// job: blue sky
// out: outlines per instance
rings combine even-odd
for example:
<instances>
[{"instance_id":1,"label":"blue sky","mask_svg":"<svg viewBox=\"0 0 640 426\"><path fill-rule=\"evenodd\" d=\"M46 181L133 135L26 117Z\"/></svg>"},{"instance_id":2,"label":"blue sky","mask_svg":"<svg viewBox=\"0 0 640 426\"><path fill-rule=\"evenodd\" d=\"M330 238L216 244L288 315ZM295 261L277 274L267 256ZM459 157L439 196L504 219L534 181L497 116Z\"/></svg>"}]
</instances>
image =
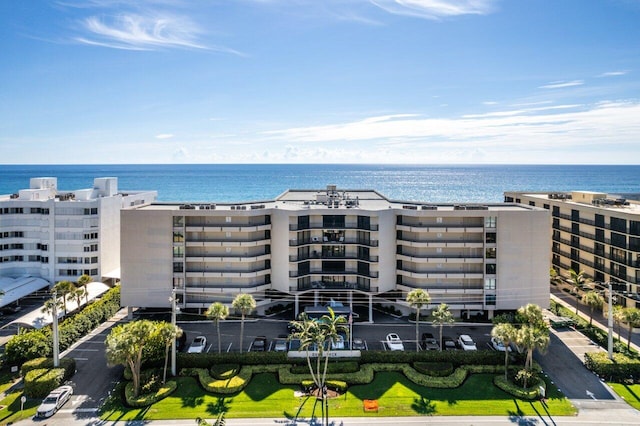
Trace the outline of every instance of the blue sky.
<instances>
[{"instance_id":1,"label":"blue sky","mask_svg":"<svg viewBox=\"0 0 640 426\"><path fill-rule=\"evenodd\" d=\"M137 0L0 1L0 164L203 163L468 163L640 164L640 0Z\"/></svg>"}]
</instances>

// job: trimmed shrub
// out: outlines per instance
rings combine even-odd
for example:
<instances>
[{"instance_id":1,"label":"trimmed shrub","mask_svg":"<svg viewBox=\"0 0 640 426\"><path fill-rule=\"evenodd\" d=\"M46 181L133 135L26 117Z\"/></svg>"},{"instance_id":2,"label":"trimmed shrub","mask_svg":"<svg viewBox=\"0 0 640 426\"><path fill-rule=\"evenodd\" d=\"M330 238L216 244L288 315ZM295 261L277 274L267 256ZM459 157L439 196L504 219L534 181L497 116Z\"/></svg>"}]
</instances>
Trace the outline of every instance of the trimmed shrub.
<instances>
[{"instance_id":1,"label":"trimmed shrub","mask_svg":"<svg viewBox=\"0 0 640 426\"><path fill-rule=\"evenodd\" d=\"M36 368L28 371L24 377L24 394L33 398L43 398L50 392L57 387L61 385L64 381L65 370L62 368L52 368L54 369Z\"/></svg>"},{"instance_id":2,"label":"trimmed shrub","mask_svg":"<svg viewBox=\"0 0 640 426\"><path fill-rule=\"evenodd\" d=\"M494 385L506 392L518 398L526 400L532 400L540 397L540 386L544 388L546 394L546 383L541 379L536 377L532 379L532 386L525 388L523 388L506 379L502 376L495 376L493 380Z\"/></svg>"},{"instance_id":3,"label":"trimmed shrub","mask_svg":"<svg viewBox=\"0 0 640 426\"><path fill-rule=\"evenodd\" d=\"M419 373L431 376L438 377L442 377L447 376L453 373L454 369L452 364L447 362L416 362L412 365Z\"/></svg>"},{"instance_id":4,"label":"trimmed shrub","mask_svg":"<svg viewBox=\"0 0 640 426\"><path fill-rule=\"evenodd\" d=\"M141 393L137 398L133 397L134 391L132 382L127 383L125 387L125 399L127 404L131 407L144 407L149 406L161 400L174 392L177 387L177 382L174 380L169 380L165 385L160 387L159 389L152 393Z\"/></svg>"},{"instance_id":5,"label":"trimmed shrub","mask_svg":"<svg viewBox=\"0 0 640 426\"><path fill-rule=\"evenodd\" d=\"M208 392L227 395L238 393L247 385L251 378L252 374L251 368L245 366L241 368L240 373L228 379L220 380L211 377L207 369L200 368L184 369L180 371L180 375L197 376L202 387Z\"/></svg>"},{"instance_id":6,"label":"trimmed shrub","mask_svg":"<svg viewBox=\"0 0 640 426\"><path fill-rule=\"evenodd\" d=\"M335 391L340 393L344 393L348 389L348 385L345 381L337 380L326 380L325 384L327 388ZM316 385L311 379L307 379L303 380L301 384L303 388L307 389L312 388Z\"/></svg>"},{"instance_id":7,"label":"trimmed shrub","mask_svg":"<svg viewBox=\"0 0 640 426\"><path fill-rule=\"evenodd\" d=\"M355 361L343 361L339 362L330 362L327 367L327 374L347 373L351 373L359 371L360 365ZM291 372L294 374L308 374L309 370L308 365L304 364L305 365L295 365L291 367Z\"/></svg>"},{"instance_id":8,"label":"trimmed shrub","mask_svg":"<svg viewBox=\"0 0 640 426\"><path fill-rule=\"evenodd\" d=\"M585 366L600 377L615 382L623 383L627 380L640 378L640 360L629 357L619 353L613 353L613 361L609 359L607 352L590 352L584 354L585 360Z\"/></svg>"},{"instance_id":9,"label":"trimmed shrub","mask_svg":"<svg viewBox=\"0 0 640 426\"><path fill-rule=\"evenodd\" d=\"M25 376L27 372L36 369L50 369L54 368L53 363L53 358L48 358L42 357L33 359L24 363L21 368L21 375ZM64 380L67 380L72 377L76 370L76 364L75 359L71 358L60 358L59 361L59 368L62 368L64 371Z\"/></svg>"},{"instance_id":10,"label":"trimmed shrub","mask_svg":"<svg viewBox=\"0 0 640 426\"><path fill-rule=\"evenodd\" d=\"M228 379L236 375L240 369L240 366L237 364L219 364L211 367L210 372L211 376L217 379Z\"/></svg>"}]
</instances>

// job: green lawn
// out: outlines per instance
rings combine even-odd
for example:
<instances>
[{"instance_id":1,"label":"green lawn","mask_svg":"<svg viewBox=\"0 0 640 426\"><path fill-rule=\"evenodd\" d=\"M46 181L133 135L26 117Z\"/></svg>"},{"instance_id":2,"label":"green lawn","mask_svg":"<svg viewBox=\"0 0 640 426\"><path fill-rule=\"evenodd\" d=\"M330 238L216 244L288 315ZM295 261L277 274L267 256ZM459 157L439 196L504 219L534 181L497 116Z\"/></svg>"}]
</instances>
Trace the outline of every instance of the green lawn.
<instances>
[{"instance_id":1,"label":"green lawn","mask_svg":"<svg viewBox=\"0 0 640 426\"><path fill-rule=\"evenodd\" d=\"M616 393L624 399L628 404L637 409L640 410L640 384L635 384L631 385L616 383L607 383L612 387Z\"/></svg>"},{"instance_id":2,"label":"green lawn","mask_svg":"<svg viewBox=\"0 0 640 426\"><path fill-rule=\"evenodd\" d=\"M329 401L329 411L332 416L348 417L361 416L474 415L530 415L555 416L576 415L576 410L564 396L550 388L546 407L540 402L525 402L515 399L492 385L492 375L471 375L464 385L456 389L436 389L419 386L411 382L399 372L378 373L371 384L360 386L352 386L346 394ZM107 421L124 420L141 420L214 418L223 411L227 418L271 417L276 418L307 418L320 415L320 404L313 398L293 395L297 387L279 385L274 374L265 373L256 375L242 393L233 396L219 397L205 393L195 379L187 377L178 378L179 386L174 394L152 406L142 409L126 409L117 398L111 399L103 408L101 417ZM379 413L364 413L363 399L378 399Z\"/></svg>"}]
</instances>

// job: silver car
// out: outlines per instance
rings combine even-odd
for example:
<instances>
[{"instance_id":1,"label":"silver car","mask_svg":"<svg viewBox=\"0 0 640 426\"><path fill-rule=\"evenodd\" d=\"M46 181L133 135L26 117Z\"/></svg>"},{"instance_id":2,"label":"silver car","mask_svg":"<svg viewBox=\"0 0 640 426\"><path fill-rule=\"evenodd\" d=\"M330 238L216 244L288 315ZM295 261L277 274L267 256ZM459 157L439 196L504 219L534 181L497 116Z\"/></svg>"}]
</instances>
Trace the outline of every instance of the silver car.
<instances>
[{"instance_id":1,"label":"silver car","mask_svg":"<svg viewBox=\"0 0 640 426\"><path fill-rule=\"evenodd\" d=\"M51 391L47 397L45 398L37 409L36 416L40 418L47 418L52 416L56 412L69 400L73 393L73 388L67 385L63 385Z\"/></svg>"}]
</instances>

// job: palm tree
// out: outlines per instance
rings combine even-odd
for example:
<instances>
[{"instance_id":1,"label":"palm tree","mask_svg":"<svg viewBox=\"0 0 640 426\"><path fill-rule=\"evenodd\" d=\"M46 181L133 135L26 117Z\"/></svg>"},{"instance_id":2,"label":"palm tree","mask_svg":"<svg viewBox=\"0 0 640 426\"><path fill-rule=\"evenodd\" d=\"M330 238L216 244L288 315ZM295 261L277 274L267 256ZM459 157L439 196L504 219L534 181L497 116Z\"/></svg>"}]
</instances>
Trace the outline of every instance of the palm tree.
<instances>
[{"instance_id":1,"label":"palm tree","mask_svg":"<svg viewBox=\"0 0 640 426\"><path fill-rule=\"evenodd\" d=\"M93 282L93 280L90 275L84 274L79 277L79 278L77 283L84 288L85 292L85 300L87 304L89 302L88 297L89 294L87 285L92 282Z\"/></svg>"},{"instance_id":2,"label":"palm tree","mask_svg":"<svg viewBox=\"0 0 640 426\"><path fill-rule=\"evenodd\" d=\"M81 287L76 287L69 295L69 299L76 302L78 308L79 308L82 301L82 299L86 297L86 291L85 289Z\"/></svg>"},{"instance_id":3,"label":"palm tree","mask_svg":"<svg viewBox=\"0 0 640 426\"><path fill-rule=\"evenodd\" d=\"M53 293L58 297L62 297L63 304L65 316L67 312L67 296L75 290L75 286L72 282L64 280L66 281L60 281L54 285L52 289L52 293Z\"/></svg>"},{"instance_id":4,"label":"palm tree","mask_svg":"<svg viewBox=\"0 0 640 426\"><path fill-rule=\"evenodd\" d=\"M509 351L510 343L515 341L517 338L518 329L515 328L513 324L509 323L499 323L494 326L491 332L491 336L495 338L500 340L503 344L505 348L505 380L507 380L508 375L508 371Z\"/></svg>"},{"instance_id":5,"label":"palm tree","mask_svg":"<svg viewBox=\"0 0 640 426\"><path fill-rule=\"evenodd\" d=\"M519 322L536 327L546 327L543 316L542 309L539 305L531 304L531 303L521 307L517 311L517 315Z\"/></svg>"},{"instance_id":6,"label":"palm tree","mask_svg":"<svg viewBox=\"0 0 640 426\"><path fill-rule=\"evenodd\" d=\"M52 297L51 299L47 299L44 303L42 309L41 307L41 312L47 314L53 314L54 306L54 304L57 310L58 310L64 307L63 306L62 301L61 301L56 297Z\"/></svg>"},{"instance_id":7,"label":"palm tree","mask_svg":"<svg viewBox=\"0 0 640 426\"><path fill-rule=\"evenodd\" d=\"M615 305L614 307L613 305L613 317L614 321L617 326L618 330L617 329L618 339L620 342L621 338L621 323L624 322L624 309L623 307L619 305Z\"/></svg>"},{"instance_id":8,"label":"palm tree","mask_svg":"<svg viewBox=\"0 0 640 426\"><path fill-rule=\"evenodd\" d=\"M601 309L604 304L604 298L597 292L592 290L588 292L584 293L581 299L583 303L590 307L590 327L592 324L593 315L595 309Z\"/></svg>"},{"instance_id":9,"label":"palm tree","mask_svg":"<svg viewBox=\"0 0 640 426\"><path fill-rule=\"evenodd\" d=\"M244 324L245 316L253 311L256 307L256 303L254 299L250 294L244 293L239 293L234 299L232 303L233 308L241 313L241 319L240 342L240 352L242 353L243 342L244 328Z\"/></svg>"},{"instance_id":10,"label":"palm tree","mask_svg":"<svg viewBox=\"0 0 640 426\"><path fill-rule=\"evenodd\" d=\"M219 302L215 302L210 305L205 314L207 318L213 319L216 326L217 332L218 348L218 352L221 353L221 344L220 325L220 321L226 319L229 314L229 308L225 305Z\"/></svg>"},{"instance_id":11,"label":"palm tree","mask_svg":"<svg viewBox=\"0 0 640 426\"><path fill-rule=\"evenodd\" d=\"M419 288L411 291L407 294L406 300L409 305L416 310L416 329L415 333L416 341L416 351L419 351L420 346L419 343L419 333L420 311L423 307L428 306L431 299L427 291Z\"/></svg>"},{"instance_id":12,"label":"palm tree","mask_svg":"<svg viewBox=\"0 0 640 426\"><path fill-rule=\"evenodd\" d=\"M535 349L543 351L548 347L550 340L548 328L529 325L525 324L518 330L516 338L516 344L525 349L527 352L524 368L528 370L532 370L533 362L533 353Z\"/></svg>"},{"instance_id":13,"label":"palm tree","mask_svg":"<svg viewBox=\"0 0 640 426\"><path fill-rule=\"evenodd\" d=\"M336 342L340 333L348 333L347 319L343 316L336 316L333 310L329 306L328 313L324 315L318 320L309 319L305 314L301 314L301 319L296 321L291 321L296 331L293 336L299 339L301 343L300 347L306 351L307 362L312 379L317 389L321 392L323 412L325 416L323 424L328 425L328 407L326 403L326 393L323 391L325 387L329 356L329 351L331 344ZM311 361L311 354L310 349L317 349L316 365L314 370Z\"/></svg>"},{"instance_id":14,"label":"palm tree","mask_svg":"<svg viewBox=\"0 0 640 426\"><path fill-rule=\"evenodd\" d=\"M439 325L440 351L442 351L443 341L442 343L443 324L451 324L455 322L453 315L450 310L447 304L441 303L432 313L432 320L435 325Z\"/></svg>"},{"instance_id":15,"label":"palm tree","mask_svg":"<svg viewBox=\"0 0 640 426\"><path fill-rule=\"evenodd\" d=\"M633 307L623 308L623 318L628 327L628 338L627 349L631 348L630 347L630 343L632 334L634 328L640 327L640 309Z\"/></svg>"},{"instance_id":16,"label":"palm tree","mask_svg":"<svg viewBox=\"0 0 640 426\"><path fill-rule=\"evenodd\" d=\"M572 269L569 269L570 277L570 281L573 287L573 291L575 294L576 299L575 306L575 310L576 316L578 313L579 291L583 288L587 281L587 278L584 276L585 272L583 271L577 272Z\"/></svg>"}]
</instances>

